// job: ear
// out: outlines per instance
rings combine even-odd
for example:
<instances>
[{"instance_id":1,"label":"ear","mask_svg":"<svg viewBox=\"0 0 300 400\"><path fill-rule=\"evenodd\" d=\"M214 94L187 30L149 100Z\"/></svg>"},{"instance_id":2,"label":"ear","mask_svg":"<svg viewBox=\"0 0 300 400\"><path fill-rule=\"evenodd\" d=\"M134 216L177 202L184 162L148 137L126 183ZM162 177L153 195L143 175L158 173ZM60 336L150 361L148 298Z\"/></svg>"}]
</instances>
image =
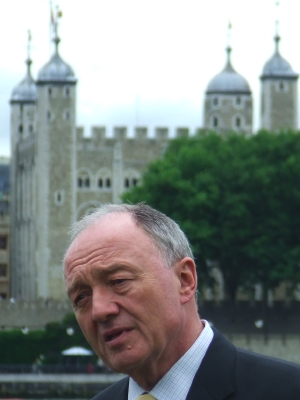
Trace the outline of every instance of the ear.
<instances>
[{"instance_id":1,"label":"ear","mask_svg":"<svg viewBox=\"0 0 300 400\"><path fill-rule=\"evenodd\" d=\"M196 266L192 258L186 257L179 262L176 267L177 271L177 275L180 283L180 288L181 304L185 304L194 298L197 288L197 279Z\"/></svg>"}]
</instances>

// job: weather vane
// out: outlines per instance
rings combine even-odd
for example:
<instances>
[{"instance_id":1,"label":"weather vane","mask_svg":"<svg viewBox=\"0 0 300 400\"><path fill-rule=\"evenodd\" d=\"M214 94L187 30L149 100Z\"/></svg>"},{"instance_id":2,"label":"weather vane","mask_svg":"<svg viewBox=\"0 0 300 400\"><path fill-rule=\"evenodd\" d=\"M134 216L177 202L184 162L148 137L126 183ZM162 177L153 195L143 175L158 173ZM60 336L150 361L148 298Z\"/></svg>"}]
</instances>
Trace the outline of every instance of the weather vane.
<instances>
[{"instance_id":1,"label":"weather vane","mask_svg":"<svg viewBox=\"0 0 300 400\"><path fill-rule=\"evenodd\" d=\"M31 32L29 29L27 32L28 36L27 47L27 51L28 61L30 58L31 42L32 38Z\"/></svg>"},{"instance_id":2,"label":"weather vane","mask_svg":"<svg viewBox=\"0 0 300 400\"><path fill-rule=\"evenodd\" d=\"M278 35L279 19L279 12L280 2L281 1L277 0L275 2L275 12L276 28L276 32Z\"/></svg>"},{"instance_id":3,"label":"weather vane","mask_svg":"<svg viewBox=\"0 0 300 400\"><path fill-rule=\"evenodd\" d=\"M229 18L228 21L228 25L227 38L228 46L226 47L230 48L231 40L231 36L232 24Z\"/></svg>"},{"instance_id":4,"label":"weather vane","mask_svg":"<svg viewBox=\"0 0 300 400\"><path fill-rule=\"evenodd\" d=\"M54 37L57 38L58 34L57 29L58 31L58 19L62 17L62 11L60 10L58 5L56 5L55 10L55 11L53 10L52 1L53 0L50 0L50 18L51 34L54 34Z\"/></svg>"},{"instance_id":5,"label":"weather vane","mask_svg":"<svg viewBox=\"0 0 300 400\"><path fill-rule=\"evenodd\" d=\"M274 40L275 38L276 47L276 51L278 51L279 43L280 39L279 32L279 10L280 2L281 1L277 0L275 2L275 36Z\"/></svg>"}]
</instances>

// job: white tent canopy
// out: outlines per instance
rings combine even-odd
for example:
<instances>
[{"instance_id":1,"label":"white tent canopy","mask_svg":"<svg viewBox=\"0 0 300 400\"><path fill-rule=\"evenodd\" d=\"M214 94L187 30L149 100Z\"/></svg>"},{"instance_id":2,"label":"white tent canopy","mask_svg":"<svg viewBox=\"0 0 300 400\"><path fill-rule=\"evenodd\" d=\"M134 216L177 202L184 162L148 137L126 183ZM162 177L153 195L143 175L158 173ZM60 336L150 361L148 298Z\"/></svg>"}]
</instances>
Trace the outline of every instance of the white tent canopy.
<instances>
[{"instance_id":1,"label":"white tent canopy","mask_svg":"<svg viewBox=\"0 0 300 400\"><path fill-rule=\"evenodd\" d=\"M62 350L62 355L69 356L88 356L93 354L93 352L82 347L72 347L63 351Z\"/></svg>"}]
</instances>

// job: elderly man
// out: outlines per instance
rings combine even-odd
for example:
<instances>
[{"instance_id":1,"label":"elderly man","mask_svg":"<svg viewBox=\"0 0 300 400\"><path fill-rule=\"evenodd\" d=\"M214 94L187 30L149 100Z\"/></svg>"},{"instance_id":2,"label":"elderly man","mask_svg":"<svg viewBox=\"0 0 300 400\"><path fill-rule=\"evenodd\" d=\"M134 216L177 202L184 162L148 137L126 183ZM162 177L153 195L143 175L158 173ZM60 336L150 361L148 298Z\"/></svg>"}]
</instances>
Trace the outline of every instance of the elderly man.
<instances>
[{"instance_id":1,"label":"elderly man","mask_svg":"<svg viewBox=\"0 0 300 400\"><path fill-rule=\"evenodd\" d=\"M129 375L99 394L93 399L119 400L153 399L162 400L219 400L226 399L255 400L300 400L300 366L256 355L234 347L219 333L211 328L207 322L199 318L195 297L197 286L196 267L188 241L176 223L165 215L144 204L132 205L117 205L104 205L75 224L70 245L65 255L64 268L66 288L74 309L77 320L86 338L94 350L110 369Z\"/></svg>"}]
</instances>

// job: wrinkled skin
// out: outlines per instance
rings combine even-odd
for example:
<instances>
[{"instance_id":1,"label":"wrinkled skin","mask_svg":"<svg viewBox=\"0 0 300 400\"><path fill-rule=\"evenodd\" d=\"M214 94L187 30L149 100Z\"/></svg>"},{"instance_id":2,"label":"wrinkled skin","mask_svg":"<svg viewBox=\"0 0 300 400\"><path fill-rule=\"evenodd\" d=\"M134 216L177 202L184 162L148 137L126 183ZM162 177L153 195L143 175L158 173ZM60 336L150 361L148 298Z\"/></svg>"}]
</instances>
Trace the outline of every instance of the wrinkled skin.
<instances>
[{"instance_id":1,"label":"wrinkled skin","mask_svg":"<svg viewBox=\"0 0 300 400\"><path fill-rule=\"evenodd\" d=\"M113 213L104 216L95 224L82 231L71 245L67 253L64 272L67 291L74 308L77 320L86 338L94 350L109 368L128 374L147 390L151 389L158 381L186 351L196 339L203 328L197 313L194 296L197 285L197 279L193 260L187 257L178 262L170 269L166 268L153 241L141 228L137 227L130 215L125 213Z\"/></svg>"}]
</instances>

